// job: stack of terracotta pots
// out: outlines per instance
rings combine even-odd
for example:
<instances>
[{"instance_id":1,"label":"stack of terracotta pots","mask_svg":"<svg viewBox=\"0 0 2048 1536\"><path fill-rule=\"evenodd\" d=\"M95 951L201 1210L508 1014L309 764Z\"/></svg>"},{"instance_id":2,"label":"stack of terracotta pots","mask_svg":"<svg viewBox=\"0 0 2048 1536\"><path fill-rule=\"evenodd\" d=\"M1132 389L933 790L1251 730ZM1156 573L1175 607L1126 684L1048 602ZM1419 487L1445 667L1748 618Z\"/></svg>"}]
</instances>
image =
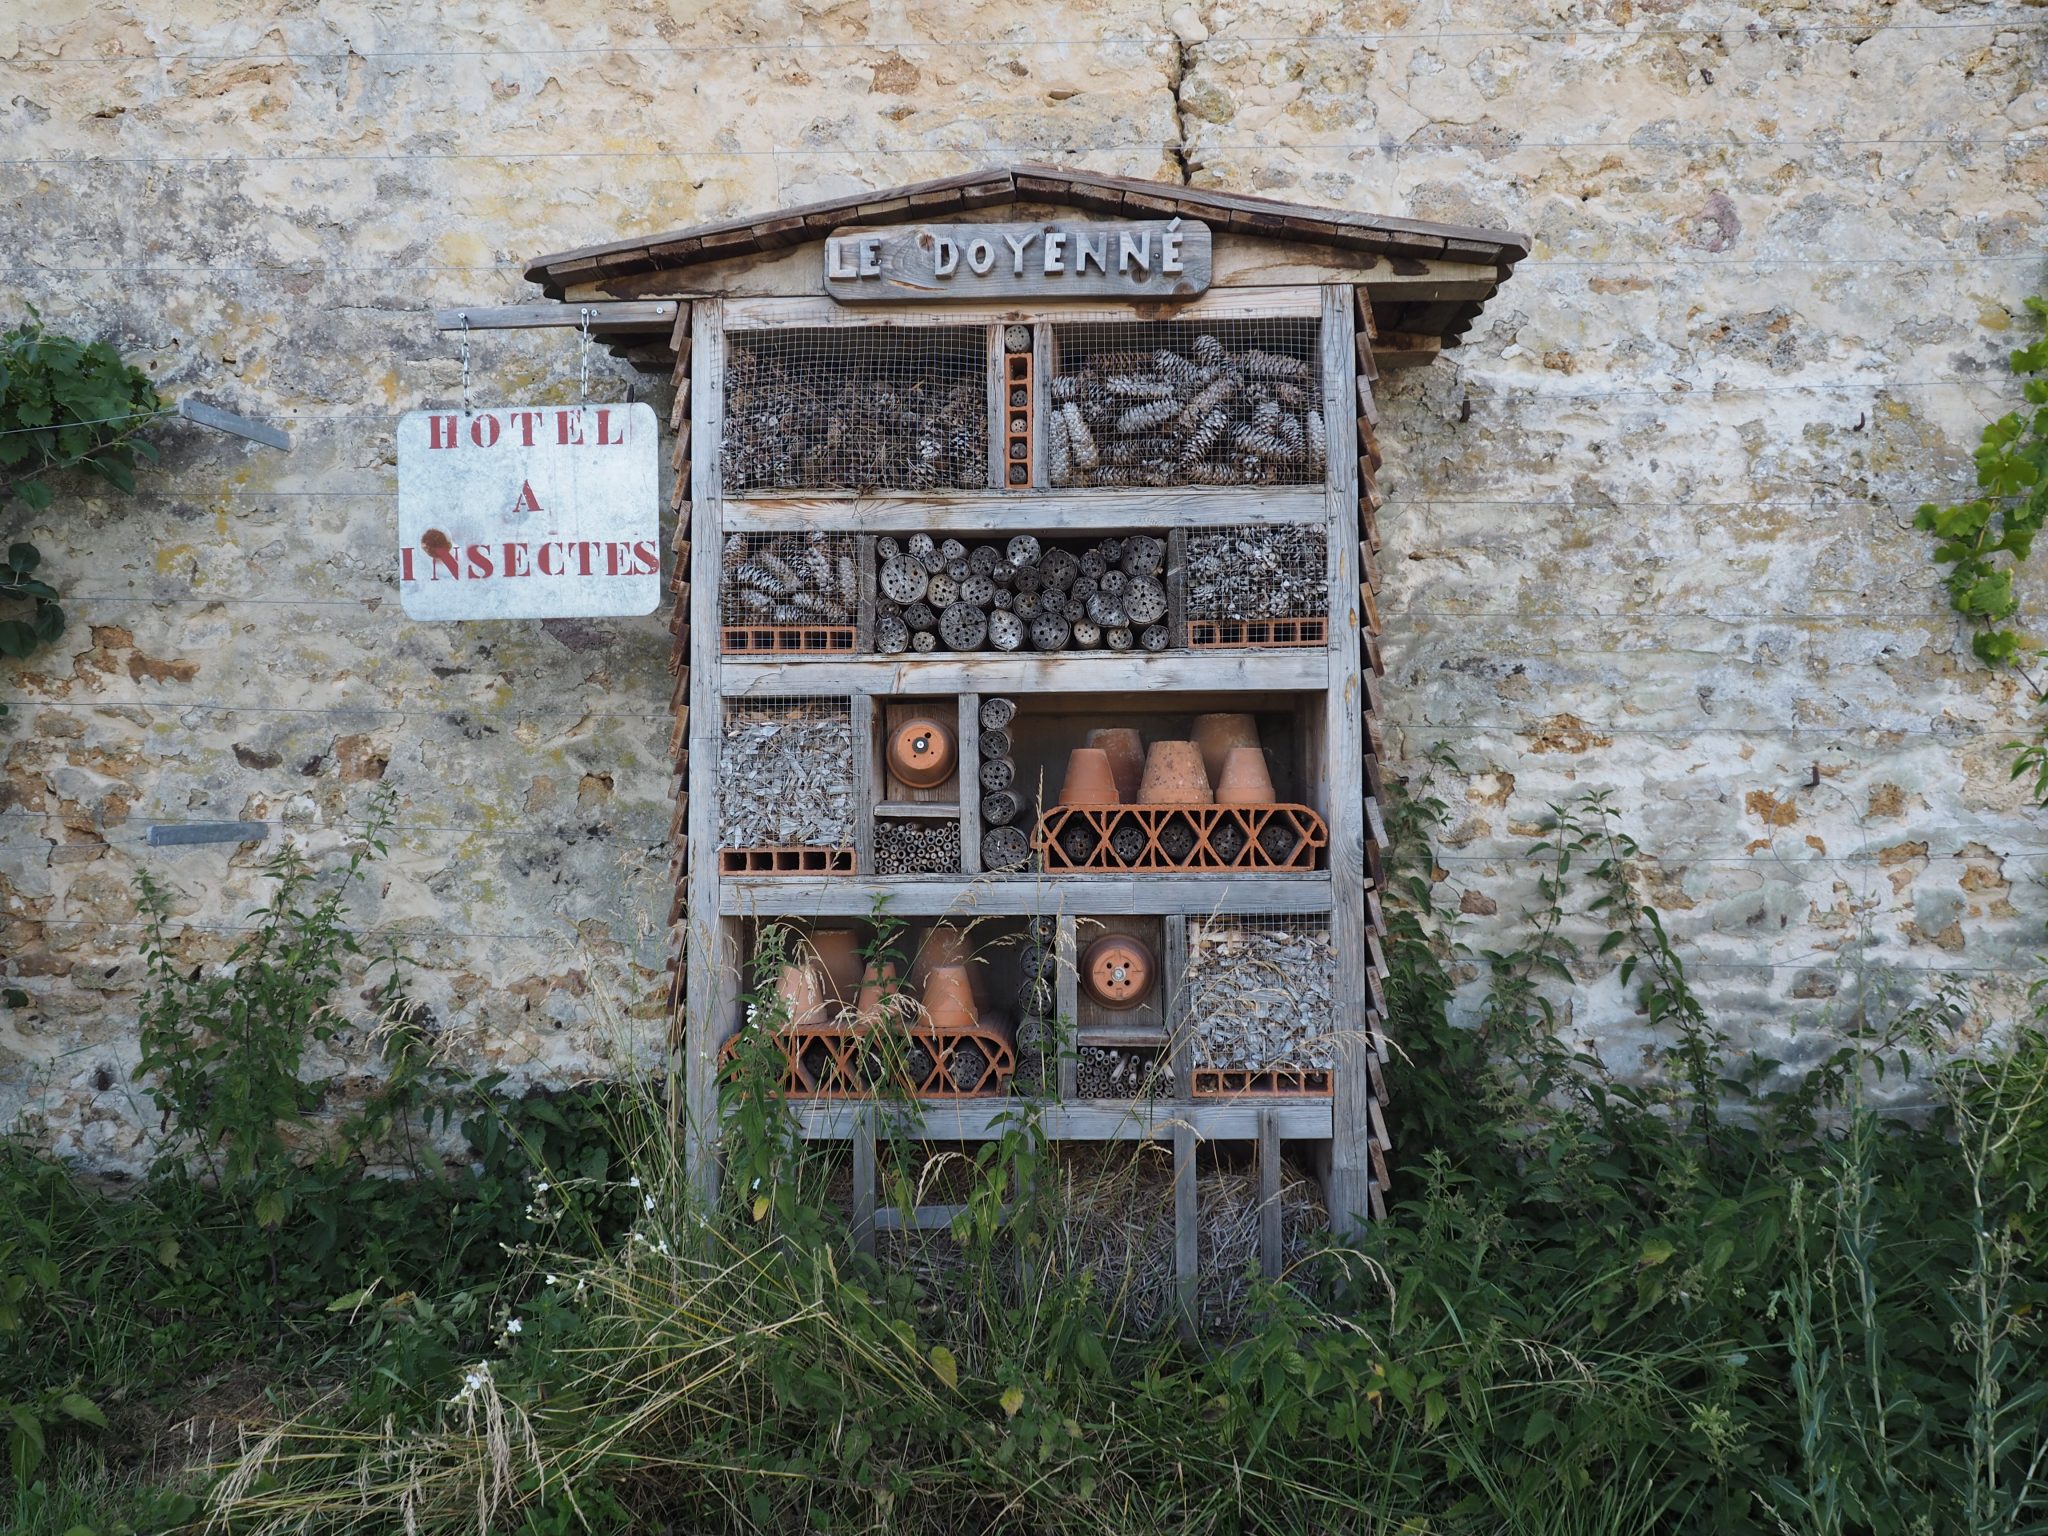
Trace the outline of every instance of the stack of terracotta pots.
<instances>
[{"instance_id":1,"label":"stack of terracotta pots","mask_svg":"<svg viewBox=\"0 0 2048 1536\"><path fill-rule=\"evenodd\" d=\"M1277 797L1253 716L1242 713L1214 713L1197 716L1190 740L1158 740L1145 747L1138 731L1126 727L1090 731L1086 745L1072 750L1058 802L1061 806L1150 805L1271 805Z\"/></svg>"}]
</instances>

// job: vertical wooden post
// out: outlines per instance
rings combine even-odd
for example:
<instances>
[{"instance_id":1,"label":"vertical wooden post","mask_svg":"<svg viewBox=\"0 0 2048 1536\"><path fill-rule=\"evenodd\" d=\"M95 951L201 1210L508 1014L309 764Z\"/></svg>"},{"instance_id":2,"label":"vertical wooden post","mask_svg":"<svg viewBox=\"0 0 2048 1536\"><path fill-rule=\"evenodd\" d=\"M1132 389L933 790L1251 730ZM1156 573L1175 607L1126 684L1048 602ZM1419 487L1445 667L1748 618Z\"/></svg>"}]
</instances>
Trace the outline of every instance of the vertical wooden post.
<instances>
[{"instance_id":1,"label":"vertical wooden post","mask_svg":"<svg viewBox=\"0 0 2048 1536\"><path fill-rule=\"evenodd\" d=\"M850 697L851 723L850 735L853 758L853 790L855 869L861 875L875 875L875 806L880 797L877 787L875 742L877 738L877 711L874 695L861 693Z\"/></svg>"},{"instance_id":2,"label":"vertical wooden post","mask_svg":"<svg viewBox=\"0 0 2048 1536\"><path fill-rule=\"evenodd\" d=\"M1269 1280L1278 1278L1282 1270L1284 1242L1281 1199L1281 1150L1277 1117L1271 1109L1261 1109L1258 1118L1257 1167L1259 1202L1259 1254L1262 1274Z\"/></svg>"},{"instance_id":3,"label":"vertical wooden post","mask_svg":"<svg viewBox=\"0 0 2048 1536\"><path fill-rule=\"evenodd\" d=\"M980 695L964 692L958 699L957 747L959 794L959 820L961 844L960 872L966 876L982 872L980 858L981 826L980 820L979 739Z\"/></svg>"},{"instance_id":4,"label":"vertical wooden post","mask_svg":"<svg viewBox=\"0 0 2048 1536\"><path fill-rule=\"evenodd\" d=\"M1035 428L1032 436L1030 481L1033 488L1049 486L1047 445L1049 436L1048 413L1051 408L1051 383L1056 362L1052 328L1049 324L1040 323L1033 326L1033 389L1032 412Z\"/></svg>"},{"instance_id":5,"label":"vertical wooden post","mask_svg":"<svg viewBox=\"0 0 2048 1536\"><path fill-rule=\"evenodd\" d=\"M1164 1023L1167 1045L1167 1061L1175 1091L1174 1098L1185 1101L1192 1098L1193 1040L1187 1014L1189 961L1188 919L1185 915L1173 914L1163 917L1163 952L1161 956L1160 986L1164 989Z\"/></svg>"},{"instance_id":6,"label":"vertical wooden post","mask_svg":"<svg viewBox=\"0 0 2048 1536\"><path fill-rule=\"evenodd\" d=\"M1191 1338L1196 1331L1198 1319L1199 1241L1196 1143L1193 1128L1182 1120L1172 1127L1175 1259L1175 1286L1180 1330Z\"/></svg>"},{"instance_id":7,"label":"vertical wooden post","mask_svg":"<svg viewBox=\"0 0 2048 1536\"><path fill-rule=\"evenodd\" d=\"M990 489L1001 489L1006 486L1008 470L1006 452L1007 387L1005 373L1004 322L997 321L986 327L986 424L988 443L986 482Z\"/></svg>"},{"instance_id":8,"label":"vertical wooden post","mask_svg":"<svg viewBox=\"0 0 2048 1536\"><path fill-rule=\"evenodd\" d=\"M1078 941L1076 920L1073 914L1063 911L1056 916L1055 1013L1062 1030L1057 1068L1058 1096L1061 1102L1071 1102L1077 1097L1077 1060L1072 1034L1078 1015Z\"/></svg>"},{"instance_id":9,"label":"vertical wooden post","mask_svg":"<svg viewBox=\"0 0 2048 1536\"><path fill-rule=\"evenodd\" d=\"M1330 414L1326 479L1330 669L1324 742L1324 777L1332 789L1327 813L1336 981L1332 996L1355 1011L1339 1020L1327 1202L1332 1230L1341 1237L1355 1235L1369 1218L1370 1179L1367 1054L1365 907L1365 825L1360 795L1339 788L1357 785L1364 753L1363 700L1359 636L1361 613L1356 534L1357 442L1355 421L1349 415L1356 385L1352 289L1333 285L1322 289L1321 364L1324 407Z\"/></svg>"},{"instance_id":10,"label":"vertical wooden post","mask_svg":"<svg viewBox=\"0 0 2048 1536\"><path fill-rule=\"evenodd\" d=\"M693 384L690 407L692 439L692 649L689 780L687 1036L685 1054L684 1160L692 1189L707 1207L715 1201L718 1185L717 1052L736 1021L738 991L731 926L720 918L718 894L718 757L722 712L719 699L720 645L717 608L722 544L722 438L726 346L720 299L693 304Z\"/></svg>"},{"instance_id":11,"label":"vertical wooden post","mask_svg":"<svg viewBox=\"0 0 2048 1536\"><path fill-rule=\"evenodd\" d=\"M876 1137L873 1105L861 1104L855 1112L851 1138L851 1166L852 1188L851 1233L852 1243L856 1251L872 1256L875 1250L877 1180Z\"/></svg>"}]
</instances>

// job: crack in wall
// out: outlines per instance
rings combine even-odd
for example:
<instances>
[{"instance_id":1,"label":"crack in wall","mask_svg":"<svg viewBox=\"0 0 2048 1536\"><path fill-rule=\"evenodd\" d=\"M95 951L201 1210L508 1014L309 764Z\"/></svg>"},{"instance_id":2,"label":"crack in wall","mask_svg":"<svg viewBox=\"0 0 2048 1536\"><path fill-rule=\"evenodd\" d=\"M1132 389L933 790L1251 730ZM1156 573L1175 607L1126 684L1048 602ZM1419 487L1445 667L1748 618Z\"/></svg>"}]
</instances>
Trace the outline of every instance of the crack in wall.
<instances>
[{"instance_id":1,"label":"crack in wall","mask_svg":"<svg viewBox=\"0 0 2048 1536\"><path fill-rule=\"evenodd\" d=\"M1183 86L1194 63L1195 44L1182 37L1178 29L1169 21L1174 40L1174 57L1169 83L1173 97L1174 141L1169 147L1181 184L1192 186L1192 174L1188 156L1188 127L1182 96Z\"/></svg>"}]
</instances>

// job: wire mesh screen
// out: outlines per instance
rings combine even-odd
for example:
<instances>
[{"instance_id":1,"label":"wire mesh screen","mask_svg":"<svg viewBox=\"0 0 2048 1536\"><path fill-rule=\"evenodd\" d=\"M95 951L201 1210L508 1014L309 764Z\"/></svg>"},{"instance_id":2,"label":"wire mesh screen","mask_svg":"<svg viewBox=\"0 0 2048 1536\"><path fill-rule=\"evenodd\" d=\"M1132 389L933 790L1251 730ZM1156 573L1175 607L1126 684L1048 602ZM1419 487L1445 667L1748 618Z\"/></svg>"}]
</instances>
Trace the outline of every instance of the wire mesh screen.
<instances>
[{"instance_id":1,"label":"wire mesh screen","mask_svg":"<svg viewBox=\"0 0 2048 1536\"><path fill-rule=\"evenodd\" d=\"M1191 530L1186 536L1185 583L1189 644L1195 646L1272 645L1318 645L1326 642L1329 599L1327 530L1310 525L1280 524Z\"/></svg>"},{"instance_id":2,"label":"wire mesh screen","mask_svg":"<svg viewBox=\"0 0 2048 1536\"><path fill-rule=\"evenodd\" d=\"M1198 1094L1204 1091L1203 1073L1229 1073L1236 1088L1327 1089L1326 1073L1336 1065L1336 957L1327 914L1195 918L1189 921L1185 1016ZM1324 1075L1322 1083L1298 1079L1310 1073Z\"/></svg>"},{"instance_id":3,"label":"wire mesh screen","mask_svg":"<svg viewBox=\"0 0 2048 1536\"><path fill-rule=\"evenodd\" d=\"M1317 323L1306 318L1223 322L1124 322L1060 326L1055 331L1056 366L1046 423L1048 476L1054 486L1156 486L1314 483L1323 477L1327 439L1319 382Z\"/></svg>"},{"instance_id":4,"label":"wire mesh screen","mask_svg":"<svg viewBox=\"0 0 2048 1536\"><path fill-rule=\"evenodd\" d=\"M852 326L735 333L731 338L727 372L722 473L727 494L770 488L859 490L986 486L990 432L985 329L971 326L914 328Z\"/></svg>"},{"instance_id":5,"label":"wire mesh screen","mask_svg":"<svg viewBox=\"0 0 2048 1536\"><path fill-rule=\"evenodd\" d=\"M857 540L853 534L813 531L806 533L735 533L727 536L722 551L720 602L722 648L728 652L853 652L857 647L858 591Z\"/></svg>"},{"instance_id":6,"label":"wire mesh screen","mask_svg":"<svg viewBox=\"0 0 2048 1536\"><path fill-rule=\"evenodd\" d=\"M722 719L718 769L720 849L738 852L816 849L845 852L849 863L854 834L854 764L850 699L842 696L726 700ZM772 871L781 867L770 860L762 869ZM827 859L819 867L837 867Z\"/></svg>"}]
</instances>

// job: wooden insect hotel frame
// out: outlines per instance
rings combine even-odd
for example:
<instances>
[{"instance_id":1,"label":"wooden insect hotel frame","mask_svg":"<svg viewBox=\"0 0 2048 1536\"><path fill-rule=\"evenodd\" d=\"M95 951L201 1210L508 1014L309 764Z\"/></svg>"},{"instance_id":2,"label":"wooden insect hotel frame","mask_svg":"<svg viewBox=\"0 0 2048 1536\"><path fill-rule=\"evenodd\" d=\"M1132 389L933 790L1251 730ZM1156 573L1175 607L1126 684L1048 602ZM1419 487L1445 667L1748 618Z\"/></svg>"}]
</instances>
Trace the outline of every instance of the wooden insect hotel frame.
<instances>
[{"instance_id":1,"label":"wooden insect hotel frame","mask_svg":"<svg viewBox=\"0 0 2048 1536\"><path fill-rule=\"evenodd\" d=\"M1376 380L1454 345L1527 249L1526 237L1053 169L1019 166L539 258L527 275L640 366L673 368L673 1034L693 1177L715 1188L719 1063L744 1023L749 949L767 923L840 943L880 897L916 931L953 944L966 926L1013 945L947 996L966 1022L948 1031L930 967L910 1075L923 1138L971 1143L998 1134L1027 1075L1052 1088L1040 1120L1053 1141L1158 1140L1173 1147L1177 1273L1191 1287L1198 1258L1195 1161L1201 1142L1247 1143L1269 1208L1261 1258L1277 1270L1282 1146L1317 1169L1338 1232L1384 1214L1387 1180L1382 764ZM853 1143L855 1233L873 1240L876 1117L883 1104L851 993L873 973L835 982L848 1006L836 1014L805 993L783 1040L788 1086L806 1137ZM1216 719L1245 722L1269 786L1211 806L1090 801L1065 776L1087 748L1123 752L1126 773ZM1313 995L1325 1012L1309 1049L1258 998ZM721 821L722 759L742 750L757 764L751 802ZM1227 1029L1195 1015L1223 995L1251 1001ZM783 848L774 837L789 798L807 798ZM1263 992L1239 984L1254 965L1288 980Z\"/></svg>"}]
</instances>

